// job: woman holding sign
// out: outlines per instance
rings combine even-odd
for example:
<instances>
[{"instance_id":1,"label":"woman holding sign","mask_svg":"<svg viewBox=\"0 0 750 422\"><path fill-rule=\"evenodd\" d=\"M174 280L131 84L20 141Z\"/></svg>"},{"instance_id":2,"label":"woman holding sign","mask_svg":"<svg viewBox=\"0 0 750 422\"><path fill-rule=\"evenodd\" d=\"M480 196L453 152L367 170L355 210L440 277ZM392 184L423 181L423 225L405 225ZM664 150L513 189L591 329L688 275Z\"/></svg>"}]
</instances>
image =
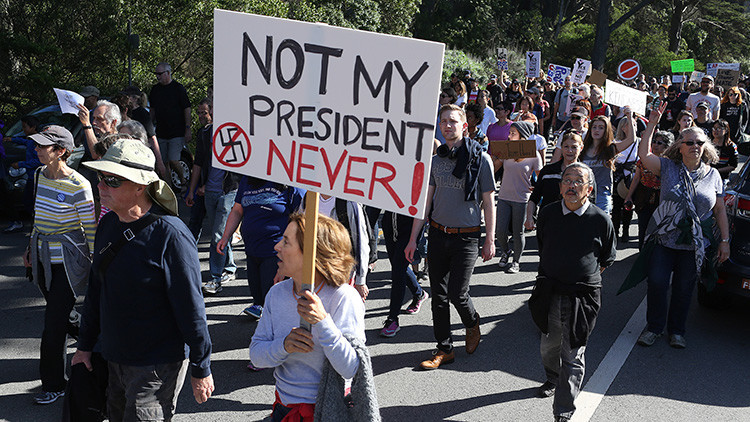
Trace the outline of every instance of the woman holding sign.
<instances>
[{"instance_id":1,"label":"woman holding sign","mask_svg":"<svg viewBox=\"0 0 750 422\"><path fill-rule=\"evenodd\" d=\"M275 367L276 395L272 416L273 421L291 420L299 421L326 420L326 415L320 413L329 410L335 394L342 394L338 401L343 405L343 379L353 378L352 391L354 407L347 409L345 405L343 412L350 412L351 420L376 420L377 402L368 401L368 397L375 398L369 355L365 346L364 315L364 304L356 290L348 284L354 264L349 236L345 228L339 223L328 217L318 216L314 284L311 290L303 290L303 244L307 229L303 214L292 214L280 242L276 244L279 272L290 278L273 285L268 294L264 311L253 336L249 351L251 360L259 367ZM332 377L340 380L340 389L327 390ZM299 327L301 319L312 325L310 331ZM323 396L319 396L319 391L327 391Z\"/></svg>"}]
</instances>

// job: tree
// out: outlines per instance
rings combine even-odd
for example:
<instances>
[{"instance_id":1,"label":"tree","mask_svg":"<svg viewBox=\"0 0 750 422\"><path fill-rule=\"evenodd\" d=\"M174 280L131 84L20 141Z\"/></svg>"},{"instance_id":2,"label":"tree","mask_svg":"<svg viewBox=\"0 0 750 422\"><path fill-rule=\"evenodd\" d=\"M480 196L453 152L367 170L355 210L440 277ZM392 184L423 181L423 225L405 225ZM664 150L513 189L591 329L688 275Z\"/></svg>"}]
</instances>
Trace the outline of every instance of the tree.
<instances>
[{"instance_id":1,"label":"tree","mask_svg":"<svg viewBox=\"0 0 750 422\"><path fill-rule=\"evenodd\" d=\"M609 24L610 11L612 4L612 0L599 0L599 6L596 23L596 34L593 49L591 55L592 67L602 71L606 58L606 54L611 33L618 28L636 13L646 6L652 3L654 0L642 0L634 6L613 23Z\"/></svg>"}]
</instances>

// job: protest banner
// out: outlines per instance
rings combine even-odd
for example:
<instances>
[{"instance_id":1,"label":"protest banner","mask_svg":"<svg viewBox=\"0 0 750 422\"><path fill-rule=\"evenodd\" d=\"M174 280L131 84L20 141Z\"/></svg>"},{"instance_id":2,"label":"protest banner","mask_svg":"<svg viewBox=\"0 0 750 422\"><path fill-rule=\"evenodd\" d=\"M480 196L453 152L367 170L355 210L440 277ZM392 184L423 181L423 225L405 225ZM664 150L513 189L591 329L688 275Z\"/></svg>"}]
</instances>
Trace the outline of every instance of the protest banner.
<instances>
[{"instance_id":1,"label":"protest banner","mask_svg":"<svg viewBox=\"0 0 750 422\"><path fill-rule=\"evenodd\" d=\"M690 76L689 81L694 82L698 82L699 84L701 80L705 74L704 72L697 71L693 71Z\"/></svg>"},{"instance_id":2,"label":"protest banner","mask_svg":"<svg viewBox=\"0 0 750 422\"><path fill-rule=\"evenodd\" d=\"M498 70L508 70L508 52L507 48L498 48L497 51L498 58L497 61Z\"/></svg>"},{"instance_id":3,"label":"protest banner","mask_svg":"<svg viewBox=\"0 0 750 422\"><path fill-rule=\"evenodd\" d=\"M721 69L726 69L740 71L740 63L708 63L707 66L706 74L715 77L717 76L717 71Z\"/></svg>"},{"instance_id":4,"label":"protest banner","mask_svg":"<svg viewBox=\"0 0 750 422\"><path fill-rule=\"evenodd\" d=\"M583 59L577 58L574 64L572 72L571 80L573 84L581 84L586 81L586 77L590 74L591 66L591 61Z\"/></svg>"},{"instance_id":5,"label":"protest banner","mask_svg":"<svg viewBox=\"0 0 750 422\"><path fill-rule=\"evenodd\" d=\"M547 80L560 85L564 84L565 78L571 74L571 68L559 65L553 64L548 64Z\"/></svg>"},{"instance_id":6,"label":"protest banner","mask_svg":"<svg viewBox=\"0 0 750 422\"><path fill-rule=\"evenodd\" d=\"M597 86L602 86L604 85L606 80L607 80L607 74L605 74L595 69L591 69L591 75L588 77L587 81L592 84L599 85Z\"/></svg>"},{"instance_id":7,"label":"protest banner","mask_svg":"<svg viewBox=\"0 0 750 422\"><path fill-rule=\"evenodd\" d=\"M501 140L497 141L490 141L489 148L489 155L502 159L518 159L535 157L537 153L535 140L518 140L514 141L506 140Z\"/></svg>"},{"instance_id":8,"label":"protest banner","mask_svg":"<svg viewBox=\"0 0 750 422\"><path fill-rule=\"evenodd\" d=\"M718 86L722 86L725 90L732 87L737 85L739 81L740 73L738 70L724 69L718 69L714 84Z\"/></svg>"},{"instance_id":9,"label":"protest banner","mask_svg":"<svg viewBox=\"0 0 750 422\"><path fill-rule=\"evenodd\" d=\"M214 13L214 109L213 160L215 167L347 199L419 218L423 217L429 176L444 50L444 44L401 37L216 9Z\"/></svg>"},{"instance_id":10,"label":"protest banner","mask_svg":"<svg viewBox=\"0 0 750 422\"><path fill-rule=\"evenodd\" d=\"M61 110L62 114L73 114L77 115L79 113L79 109L77 107L78 104L83 105L84 103L84 98L79 94L75 92L56 88L53 88L54 93L55 93L59 103Z\"/></svg>"},{"instance_id":11,"label":"protest banner","mask_svg":"<svg viewBox=\"0 0 750 422\"><path fill-rule=\"evenodd\" d=\"M685 78L684 79L683 75L672 75L672 83L679 84L679 83L683 83Z\"/></svg>"},{"instance_id":12,"label":"protest banner","mask_svg":"<svg viewBox=\"0 0 750 422\"><path fill-rule=\"evenodd\" d=\"M670 61L672 73L689 73L695 71L695 64L694 59L685 59L681 60Z\"/></svg>"},{"instance_id":13,"label":"protest banner","mask_svg":"<svg viewBox=\"0 0 750 422\"><path fill-rule=\"evenodd\" d=\"M526 77L536 77L540 74L541 66L541 51L527 51L526 56Z\"/></svg>"},{"instance_id":14,"label":"protest banner","mask_svg":"<svg viewBox=\"0 0 750 422\"><path fill-rule=\"evenodd\" d=\"M608 80L605 83L605 97L604 101L609 104L621 107L630 106L631 110L640 114L645 114L647 103L647 93L643 91L637 90L615 82Z\"/></svg>"}]
</instances>

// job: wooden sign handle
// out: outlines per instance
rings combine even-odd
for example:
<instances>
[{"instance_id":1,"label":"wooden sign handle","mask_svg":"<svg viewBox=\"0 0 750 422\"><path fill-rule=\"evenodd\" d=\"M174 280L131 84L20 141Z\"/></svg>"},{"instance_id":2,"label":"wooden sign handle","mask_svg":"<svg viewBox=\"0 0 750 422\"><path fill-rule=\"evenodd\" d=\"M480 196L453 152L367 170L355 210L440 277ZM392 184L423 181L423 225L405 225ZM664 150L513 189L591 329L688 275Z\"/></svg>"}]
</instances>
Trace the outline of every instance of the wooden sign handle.
<instances>
[{"instance_id":1,"label":"wooden sign handle","mask_svg":"<svg viewBox=\"0 0 750 422\"><path fill-rule=\"evenodd\" d=\"M306 195L305 210L305 230L303 260L303 277L302 290L307 290L314 291L315 279L315 268L317 244L317 232L319 201L319 192L308 191ZM305 329L311 332L311 324L300 317L300 327Z\"/></svg>"}]
</instances>

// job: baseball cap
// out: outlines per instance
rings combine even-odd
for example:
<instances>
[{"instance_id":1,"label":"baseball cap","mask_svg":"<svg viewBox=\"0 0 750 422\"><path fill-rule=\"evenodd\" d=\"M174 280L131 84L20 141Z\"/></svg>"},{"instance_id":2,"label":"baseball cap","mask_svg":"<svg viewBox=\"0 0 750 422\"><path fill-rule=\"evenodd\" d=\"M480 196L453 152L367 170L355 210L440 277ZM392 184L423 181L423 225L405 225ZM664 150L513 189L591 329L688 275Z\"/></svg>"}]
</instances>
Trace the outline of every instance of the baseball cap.
<instances>
[{"instance_id":1,"label":"baseball cap","mask_svg":"<svg viewBox=\"0 0 750 422\"><path fill-rule=\"evenodd\" d=\"M540 93L538 88L536 87L532 87L528 89L527 88L526 92L532 94L536 94L538 95Z\"/></svg>"},{"instance_id":2,"label":"baseball cap","mask_svg":"<svg viewBox=\"0 0 750 422\"><path fill-rule=\"evenodd\" d=\"M80 91L80 95L83 97L95 96L98 97L100 96L100 92L96 87L92 86L86 86Z\"/></svg>"},{"instance_id":3,"label":"baseball cap","mask_svg":"<svg viewBox=\"0 0 750 422\"><path fill-rule=\"evenodd\" d=\"M178 208L176 196L166 183L160 179L154 170L156 161L153 152L139 140L127 139L121 139L111 146L100 160L84 162L83 165L97 171L104 171L124 178L138 184L148 186L147 192L154 202L173 215L177 215Z\"/></svg>"},{"instance_id":4,"label":"baseball cap","mask_svg":"<svg viewBox=\"0 0 750 422\"><path fill-rule=\"evenodd\" d=\"M56 125L49 125L40 130L39 132L29 136L33 141L40 145L46 146L51 145L57 145L69 151L73 151L75 147L72 135L66 128Z\"/></svg>"},{"instance_id":5,"label":"baseball cap","mask_svg":"<svg viewBox=\"0 0 750 422\"><path fill-rule=\"evenodd\" d=\"M701 79L701 80L705 79L708 79L712 82L714 82L714 77L711 75L708 74L704 75Z\"/></svg>"},{"instance_id":6,"label":"baseball cap","mask_svg":"<svg viewBox=\"0 0 750 422\"><path fill-rule=\"evenodd\" d=\"M571 115L575 115L581 117L587 117L590 115L584 107L574 107L572 110Z\"/></svg>"},{"instance_id":7,"label":"baseball cap","mask_svg":"<svg viewBox=\"0 0 750 422\"><path fill-rule=\"evenodd\" d=\"M489 79L494 80L498 79L497 78L497 75L495 74L491 74L489 78Z\"/></svg>"},{"instance_id":8,"label":"baseball cap","mask_svg":"<svg viewBox=\"0 0 750 422\"><path fill-rule=\"evenodd\" d=\"M701 101L696 104L696 108L701 108L710 109L710 106L708 102L706 101Z\"/></svg>"}]
</instances>

